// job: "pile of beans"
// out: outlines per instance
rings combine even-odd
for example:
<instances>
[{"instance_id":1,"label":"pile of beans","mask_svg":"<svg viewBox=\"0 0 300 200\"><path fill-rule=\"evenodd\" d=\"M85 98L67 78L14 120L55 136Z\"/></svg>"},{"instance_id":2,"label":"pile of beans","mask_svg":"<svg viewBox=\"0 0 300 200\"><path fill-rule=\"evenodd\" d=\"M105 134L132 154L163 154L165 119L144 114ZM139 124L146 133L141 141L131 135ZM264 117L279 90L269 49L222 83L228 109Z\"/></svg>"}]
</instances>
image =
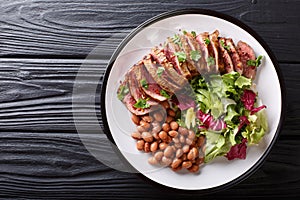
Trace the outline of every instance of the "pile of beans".
<instances>
[{"instance_id":1,"label":"pile of beans","mask_svg":"<svg viewBox=\"0 0 300 200\"><path fill-rule=\"evenodd\" d=\"M136 146L138 150L153 154L148 160L149 163L153 165L170 166L174 172L184 168L192 172L197 172L205 157L203 156L205 139L203 136L197 137L194 132L194 131L180 126L175 120L176 113L170 106L168 102L163 102L162 104L165 110L154 111L147 115L141 116L132 115L132 120L137 126L137 131L133 132L131 136L136 140Z\"/></svg>"}]
</instances>

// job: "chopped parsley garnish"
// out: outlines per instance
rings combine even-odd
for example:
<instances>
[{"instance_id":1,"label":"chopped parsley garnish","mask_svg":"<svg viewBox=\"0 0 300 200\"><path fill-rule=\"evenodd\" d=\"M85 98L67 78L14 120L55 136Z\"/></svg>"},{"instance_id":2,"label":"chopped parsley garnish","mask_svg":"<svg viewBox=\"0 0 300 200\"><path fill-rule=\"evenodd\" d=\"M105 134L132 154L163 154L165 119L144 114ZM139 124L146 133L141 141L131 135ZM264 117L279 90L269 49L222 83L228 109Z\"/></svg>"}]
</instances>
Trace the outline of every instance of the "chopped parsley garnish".
<instances>
[{"instance_id":1,"label":"chopped parsley garnish","mask_svg":"<svg viewBox=\"0 0 300 200\"><path fill-rule=\"evenodd\" d=\"M196 32L195 31L191 31L191 35L194 37L196 37ZM185 30L182 31L185 36L188 32Z\"/></svg>"},{"instance_id":2,"label":"chopped parsley garnish","mask_svg":"<svg viewBox=\"0 0 300 200\"><path fill-rule=\"evenodd\" d=\"M224 43L225 42L221 40L220 42L222 47L226 49L228 51L230 51L230 46L229 45L225 45Z\"/></svg>"},{"instance_id":3,"label":"chopped parsley garnish","mask_svg":"<svg viewBox=\"0 0 300 200\"><path fill-rule=\"evenodd\" d=\"M181 48L182 46L182 44L180 40L180 36L176 34L175 34L172 39L172 41L176 44L178 44Z\"/></svg>"},{"instance_id":4,"label":"chopped parsley garnish","mask_svg":"<svg viewBox=\"0 0 300 200\"><path fill-rule=\"evenodd\" d=\"M210 55L207 59L207 63L209 67L210 66L215 65L215 59L211 56Z\"/></svg>"},{"instance_id":5,"label":"chopped parsley garnish","mask_svg":"<svg viewBox=\"0 0 300 200\"><path fill-rule=\"evenodd\" d=\"M248 66L252 66L259 67L260 63L261 65L261 61L263 57L264 56L259 55L261 56L258 56L256 60L248 60L247 63Z\"/></svg>"},{"instance_id":6,"label":"chopped parsley garnish","mask_svg":"<svg viewBox=\"0 0 300 200\"><path fill-rule=\"evenodd\" d=\"M145 79L142 79L141 81L140 79L140 83L143 88L148 89L148 84L146 80Z\"/></svg>"},{"instance_id":7,"label":"chopped parsley garnish","mask_svg":"<svg viewBox=\"0 0 300 200\"><path fill-rule=\"evenodd\" d=\"M146 102L150 99L149 98L145 99L140 99L142 98L138 99L138 100L133 106L136 108L142 108L143 109L148 108L151 106Z\"/></svg>"},{"instance_id":8,"label":"chopped parsley garnish","mask_svg":"<svg viewBox=\"0 0 300 200\"><path fill-rule=\"evenodd\" d=\"M192 36L195 37L196 37L196 32L195 31L191 31Z\"/></svg>"},{"instance_id":9,"label":"chopped parsley garnish","mask_svg":"<svg viewBox=\"0 0 300 200\"><path fill-rule=\"evenodd\" d=\"M210 42L209 38L206 38L205 40L205 44L208 45L210 44Z\"/></svg>"},{"instance_id":10,"label":"chopped parsley garnish","mask_svg":"<svg viewBox=\"0 0 300 200\"><path fill-rule=\"evenodd\" d=\"M160 90L160 94L168 99L170 98L170 95L164 90Z\"/></svg>"},{"instance_id":11,"label":"chopped parsley garnish","mask_svg":"<svg viewBox=\"0 0 300 200\"><path fill-rule=\"evenodd\" d=\"M200 52L197 50L192 50L190 53L190 58L195 61L198 61L201 57Z\"/></svg>"},{"instance_id":12,"label":"chopped parsley garnish","mask_svg":"<svg viewBox=\"0 0 300 200\"><path fill-rule=\"evenodd\" d=\"M186 54L183 52L175 52L174 55L177 56L179 62L184 62L186 59Z\"/></svg>"},{"instance_id":13,"label":"chopped parsley garnish","mask_svg":"<svg viewBox=\"0 0 300 200\"><path fill-rule=\"evenodd\" d=\"M127 85L121 85L119 88L119 90L117 94L118 99L122 101L123 100L125 95L129 93L129 87L128 89Z\"/></svg>"},{"instance_id":14,"label":"chopped parsley garnish","mask_svg":"<svg viewBox=\"0 0 300 200\"><path fill-rule=\"evenodd\" d=\"M157 70L157 72L156 72L159 77L161 77L161 76L165 69L163 68L165 67L158 67Z\"/></svg>"}]
</instances>

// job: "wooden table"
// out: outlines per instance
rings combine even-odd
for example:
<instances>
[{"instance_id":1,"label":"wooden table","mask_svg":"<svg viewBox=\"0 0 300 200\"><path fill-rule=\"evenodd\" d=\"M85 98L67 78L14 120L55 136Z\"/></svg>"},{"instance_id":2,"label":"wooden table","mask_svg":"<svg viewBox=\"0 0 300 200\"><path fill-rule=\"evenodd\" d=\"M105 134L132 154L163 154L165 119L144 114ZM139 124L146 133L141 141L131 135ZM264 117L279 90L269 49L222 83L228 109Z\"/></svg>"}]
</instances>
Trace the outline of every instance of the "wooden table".
<instances>
[{"instance_id":1,"label":"wooden table","mask_svg":"<svg viewBox=\"0 0 300 200\"><path fill-rule=\"evenodd\" d=\"M214 199L232 198L247 199L258 197L293 199L300 196L300 137L299 133L300 107L299 101L300 93L300 71L299 14L300 2L296 0L244 0L230 1L216 0L160 1L148 0L142 1L124 0L7 0L0 3L0 159L0 196L4 199L13 198L34 199L163 199L167 198ZM100 58L87 62L88 70L79 83L79 87L88 87L98 83L93 82L96 75L102 79L109 59L116 47L126 35L141 23L158 14L171 10L183 8L201 8L215 10L236 17L255 30L268 44L278 59L284 78L287 94L287 113L285 122L279 138L262 167L248 179L225 191L202 197L184 192L177 194L166 193L150 185L138 178L135 174L117 171L101 163L88 152L80 139L74 124L73 113L77 112L77 123L81 123L93 134L102 123L100 115L98 123L92 120L89 115L95 108L83 104L72 109L72 105L82 103L81 96L73 95L73 85L78 71L88 54L98 45L104 49ZM100 111L99 101L96 105L96 111ZM87 90L86 95L90 95Z\"/></svg>"}]
</instances>

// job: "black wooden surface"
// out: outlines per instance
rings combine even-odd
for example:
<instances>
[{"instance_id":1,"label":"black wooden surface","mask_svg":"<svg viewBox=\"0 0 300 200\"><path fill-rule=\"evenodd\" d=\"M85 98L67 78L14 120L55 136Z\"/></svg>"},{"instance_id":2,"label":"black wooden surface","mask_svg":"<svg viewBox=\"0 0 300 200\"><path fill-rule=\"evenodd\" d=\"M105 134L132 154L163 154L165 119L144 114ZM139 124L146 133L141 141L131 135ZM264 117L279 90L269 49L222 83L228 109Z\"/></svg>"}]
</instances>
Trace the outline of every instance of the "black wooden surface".
<instances>
[{"instance_id":1,"label":"black wooden surface","mask_svg":"<svg viewBox=\"0 0 300 200\"><path fill-rule=\"evenodd\" d=\"M27 199L165 199L169 197L176 199L221 199L225 198L238 199L246 199L264 197L295 199L300 196L300 106L299 102L300 90L300 45L298 37L300 33L299 20L300 1L296 0L251 0L226 1L218 0L161 1L105 0L1 0L0 5L0 174L0 195L2 199L16 198ZM93 132L100 125L92 121L88 114L93 112L93 107L85 106L72 108L72 101L80 103L81 96L73 95L74 81L78 71L86 56L99 44L104 51L98 60L91 60L87 62L88 70L78 84L84 88L98 83L93 82L96 75L102 78L111 54L124 37L139 24L156 15L170 10L183 8L202 8L215 10L236 17L254 29L269 45L277 58L284 76L287 93L287 116L280 137L262 167L249 178L228 190L205 196L193 196L186 192L179 194L172 194L161 191L146 183L134 174L118 171L108 167L97 160L87 151L79 137L73 119L73 112L78 112L77 121ZM98 103L95 110L100 111ZM110 149L103 149L104 153Z\"/></svg>"}]
</instances>

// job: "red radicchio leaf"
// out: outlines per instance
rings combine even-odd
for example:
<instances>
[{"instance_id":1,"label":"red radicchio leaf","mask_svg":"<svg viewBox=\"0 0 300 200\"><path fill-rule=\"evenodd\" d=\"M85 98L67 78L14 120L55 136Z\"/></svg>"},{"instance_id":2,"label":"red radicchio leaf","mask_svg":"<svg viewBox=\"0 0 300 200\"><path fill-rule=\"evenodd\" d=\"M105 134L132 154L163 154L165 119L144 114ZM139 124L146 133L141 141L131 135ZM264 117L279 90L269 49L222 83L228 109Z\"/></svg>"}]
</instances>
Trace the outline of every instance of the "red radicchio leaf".
<instances>
[{"instance_id":1,"label":"red radicchio leaf","mask_svg":"<svg viewBox=\"0 0 300 200\"><path fill-rule=\"evenodd\" d=\"M242 96L241 95L241 100L247 110L252 110L254 108L255 98L256 100L256 95L253 91L249 90L244 90L244 92Z\"/></svg>"},{"instance_id":2,"label":"red radicchio leaf","mask_svg":"<svg viewBox=\"0 0 300 200\"><path fill-rule=\"evenodd\" d=\"M209 126L211 123L213 119L213 117L209 114L203 113L200 109L197 113L197 118L205 125L203 126L209 127Z\"/></svg>"},{"instance_id":3,"label":"red radicchio leaf","mask_svg":"<svg viewBox=\"0 0 300 200\"><path fill-rule=\"evenodd\" d=\"M254 108L252 109L250 114L252 115L256 113L265 108L267 107L264 105L261 106L256 108Z\"/></svg>"},{"instance_id":4,"label":"red radicchio leaf","mask_svg":"<svg viewBox=\"0 0 300 200\"><path fill-rule=\"evenodd\" d=\"M255 108L254 109L255 98L256 100L256 95L253 91L249 90L244 90L244 92L242 96L241 97L241 101L243 102L244 106L247 110L251 111L250 115L251 114L252 115L261 110L262 109L266 108L266 106L265 105Z\"/></svg>"},{"instance_id":5,"label":"red radicchio leaf","mask_svg":"<svg viewBox=\"0 0 300 200\"><path fill-rule=\"evenodd\" d=\"M231 147L230 151L224 156L227 157L228 160L232 160L236 158L243 159L245 159L246 158L247 140L246 138L243 138L242 142L239 144L237 144Z\"/></svg>"},{"instance_id":6,"label":"red radicchio leaf","mask_svg":"<svg viewBox=\"0 0 300 200\"><path fill-rule=\"evenodd\" d=\"M203 125L199 125L198 128L200 130L206 130L207 128L207 127Z\"/></svg>"},{"instance_id":7,"label":"red radicchio leaf","mask_svg":"<svg viewBox=\"0 0 300 200\"><path fill-rule=\"evenodd\" d=\"M240 119L240 124L238 128L238 133L242 127L246 124L249 125L247 124L251 124L250 123L247 117L245 116L240 116L239 121Z\"/></svg>"},{"instance_id":8,"label":"red radicchio leaf","mask_svg":"<svg viewBox=\"0 0 300 200\"><path fill-rule=\"evenodd\" d=\"M197 113L197 118L204 124L200 126L199 125L199 129L210 129L215 131L219 131L227 127L225 122L221 119L218 119L214 120L212 115L204 113L200 110Z\"/></svg>"}]
</instances>

